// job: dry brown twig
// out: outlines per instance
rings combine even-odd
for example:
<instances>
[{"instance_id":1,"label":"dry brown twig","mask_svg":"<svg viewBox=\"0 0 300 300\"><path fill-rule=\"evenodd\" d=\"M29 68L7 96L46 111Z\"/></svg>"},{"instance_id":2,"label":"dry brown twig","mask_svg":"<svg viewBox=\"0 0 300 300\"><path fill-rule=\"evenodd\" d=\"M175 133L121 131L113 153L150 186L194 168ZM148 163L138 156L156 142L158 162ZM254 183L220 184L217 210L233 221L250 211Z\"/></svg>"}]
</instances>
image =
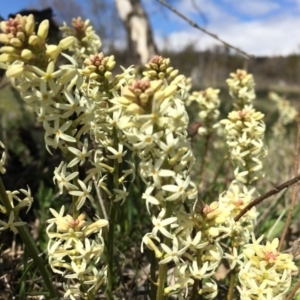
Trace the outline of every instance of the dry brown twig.
<instances>
[{"instance_id":1,"label":"dry brown twig","mask_svg":"<svg viewBox=\"0 0 300 300\"><path fill-rule=\"evenodd\" d=\"M170 10L188 23L193 27L203 32L208 35L217 40L227 47L233 49L243 55L250 59L252 59L256 56L247 53L239 48L232 45L223 40L216 35L217 34L212 33L200 26L196 23L187 17L183 14L178 11L173 7L164 1L162 0L155 0L158 2L169 9Z\"/></svg>"},{"instance_id":2,"label":"dry brown twig","mask_svg":"<svg viewBox=\"0 0 300 300\"><path fill-rule=\"evenodd\" d=\"M289 227L292 219L293 211L296 201L298 186L299 185L294 185L293 188L291 203L289 209L289 211L283 232L281 236L278 248L278 251L280 251L287 233ZM297 139L295 152L294 161L294 174L295 178L298 175L299 163L300 140L300 120L299 115L300 107L298 110L297 130Z\"/></svg>"},{"instance_id":3,"label":"dry brown twig","mask_svg":"<svg viewBox=\"0 0 300 300\"><path fill-rule=\"evenodd\" d=\"M291 293L287 296L286 300L291 300L300 287L300 280L298 283L294 288Z\"/></svg>"},{"instance_id":4,"label":"dry brown twig","mask_svg":"<svg viewBox=\"0 0 300 300\"><path fill-rule=\"evenodd\" d=\"M240 212L234 219L235 223L236 222L248 211L253 207L257 205L263 201L271 196L276 194L286 188L300 181L300 175L297 176L289 180L274 188L262 195L258 197L251 202L245 207Z\"/></svg>"}]
</instances>

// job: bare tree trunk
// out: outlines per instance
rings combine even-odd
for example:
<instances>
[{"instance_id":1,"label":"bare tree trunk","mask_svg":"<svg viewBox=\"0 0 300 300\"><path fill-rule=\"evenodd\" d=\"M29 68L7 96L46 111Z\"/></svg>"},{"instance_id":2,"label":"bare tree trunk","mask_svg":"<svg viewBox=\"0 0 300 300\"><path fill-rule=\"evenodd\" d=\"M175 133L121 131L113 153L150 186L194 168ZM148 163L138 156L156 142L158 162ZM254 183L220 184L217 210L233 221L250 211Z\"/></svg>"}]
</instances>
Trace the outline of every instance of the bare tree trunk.
<instances>
[{"instance_id":1,"label":"bare tree trunk","mask_svg":"<svg viewBox=\"0 0 300 300\"><path fill-rule=\"evenodd\" d=\"M136 63L145 64L156 54L157 50L154 41L153 36L148 17L146 13L141 4L140 0L115 0L116 5L119 16L123 22L127 32L128 52L129 50L130 59Z\"/></svg>"}]
</instances>

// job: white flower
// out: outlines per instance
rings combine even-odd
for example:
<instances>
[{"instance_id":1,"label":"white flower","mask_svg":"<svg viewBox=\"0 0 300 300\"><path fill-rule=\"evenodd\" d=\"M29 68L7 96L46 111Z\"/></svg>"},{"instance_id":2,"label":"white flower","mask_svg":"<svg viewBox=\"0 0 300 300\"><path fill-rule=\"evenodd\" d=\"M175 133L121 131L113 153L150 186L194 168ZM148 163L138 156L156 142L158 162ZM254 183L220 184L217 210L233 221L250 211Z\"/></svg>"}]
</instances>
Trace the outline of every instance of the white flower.
<instances>
[{"instance_id":1,"label":"white flower","mask_svg":"<svg viewBox=\"0 0 300 300\"><path fill-rule=\"evenodd\" d=\"M67 166L69 168L74 166L79 163L80 166L82 166L88 157L91 155L92 151L93 150L88 151L88 139L85 139L84 142L82 149L82 151L81 151L76 148L72 147L68 147L68 150L77 156L72 160L71 160Z\"/></svg>"},{"instance_id":2,"label":"white flower","mask_svg":"<svg viewBox=\"0 0 300 300\"><path fill-rule=\"evenodd\" d=\"M206 299L215 299L218 293L218 287L216 283L212 280L210 278L211 282L205 282L202 289L200 289L198 293L204 295L203 297Z\"/></svg>"},{"instance_id":3,"label":"white flower","mask_svg":"<svg viewBox=\"0 0 300 300\"><path fill-rule=\"evenodd\" d=\"M144 244L150 249L154 251L155 253L156 258L161 258L162 256L162 255L161 251L160 251L152 240L153 239L160 243L160 239L156 236L152 236L154 235L151 233L146 233L142 239L141 248L141 252L144 253Z\"/></svg>"},{"instance_id":4,"label":"white flower","mask_svg":"<svg viewBox=\"0 0 300 300\"><path fill-rule=\"evenodd\" d=\"M213 269L210 273L208 269L208 262L206 262L202 265L200 269L199 269L197 261L194 260L191 267L190 265L189 267L189 271L190 269L191 274L195 279L199 279L200 280L204 278L208 278L212 276L215 272Z\"/></svg>"},{"instance_id":5,"label":"white flower","mask_svg":"<svg viewBox=\"0 0 300 300\"><path fill-rule=\"evenodd\" d=\"M231 159L235 162L239 163L243 166L247 165L246 164L245 158L250 152L249 150L243 151L242 150L240 146L236 146L238 147L233 148L230 153Z\"/></svg>"},{"instance_id":6,"label":"white flower","mask_svg":"<svg viewBox=\"0 0 300 300\"><path fill-rule=\"evenodd\" d=\"M106 282L107 276L106 268L103 268L99 270L95 266L93 269L93 275L91 279L87 280L84 281L84 284L90 285L92 286L88 289L88 293L89 292L93 290L95 291L95 293L99 290L100 286Z\"/></svg>"},{"instance_id":7,"label":"white flower","mask_svg":"<svg viewBox=\"0 0 300 300\"><path fill-rule=\"evenodd\" d=\"M161 169L162 165L165 161L164 157L157 159L154 165L153 166L152 161L147 161L149 162L142 164L141 162L140 166L141 170L141 175L144 177L152 177L154 184L157 189L160 189L161 185L161 180L163 180L159 177L171 177L175 176L175 172L171 170L165 169Z\"/></svg>"},{"instance_id":8,"label":"white flower","mask_svg":"<svg viewBox=\"0 0 300 300\"><path fill-rule=\"evenodd\" d=\"M61 194L62 192L63 194L63 190L64 186L67 190L76 190L79 188L75 185L70 183L69 181L73 180L79 173L80 172L74 172L72 173L66 172L66 164L64 164L63 162L58 166L60 167L56 167L54 171L54 179L53 177L54 184L56 180Z\"/></svg>"},{"instance_id":9,"label":"white flower","mask_svg":"<svg viewBox=\"0 0 300 300\"><path fill-rule=\"evenodd\" d=\"M84 204L87 197L92 203L94 200L94 199L92 195L90 194L92 187L92 182L90 181L86 187L86 184L84 182L79 179L78 178L78 182L81 188L81 190L71 191L68 193L75 196L78 196L78 198L76 202L76 209L79 210Z\"/></svg>"},{"instance_id":10,"label":"white flower","mask_svg":"<svg viewBox=\"0 0 300 300\"><path fill-rule=\"evenodd\" d=\"M63 287L65 291L64 297L65 299L78 300L78 297L83 297L83 293L80 291L80 287L81 287L80 283L73 285L72 286L69 280L68 280L67 284L63 283Z\"/></svg>"},{"instance_id":11,"label":"white flower","mask_svg":"<svg viewBox=\"0 0 300 300\"><path fill-rule=\"evenodd\" d=\"M135 134L139 141L133 144L133 146L141 150L144 149L149 150L154 147L156 142L160 139L163 134L163 132L162 131L153 134L152 132L146 133L141 133L138 131L136 131Z\"/></svg>"},{"instance_id":12,"label":"white flower","mask_svg":"<svg viewBox=\"0 0 300 300\"><path fill-rule=\"evenodd\" d=\"M131 161L126 160L127 164L128 163L130 167L130 169L124 170L121 171L125 174L120 178L119 177L119 182L122 183L124 182L125 178L126 178L130 175L132 175L131 183L132 182L134 182L136 175L136 168L135 164Z\"/></svg>"},{"instance_id":13,"label":"white flower","mask_svg":"<svg viewBox=\"0 0 300 300\"><path fill-rule=\"evenodd\" d=\"M35 88L33 88L31 93L28 93L28 95L26 95L24 100L28 103L29 103L35 100L39 101L40 108L41 107L48 108L49 110L49 105L54 104L53 98L56 96L59 91L60 91L61 87L60 85L56 85L54 89L51 89L46 82L42 81L40 83L39 90Z\"/></svg>"},{"instance_id":14,"label":"white flower","mask_svg":"<svg viewBox=\"0 0 300 300\"><path fill-rule=\"evenodd\" d=\"M165 216L166 210L163 208L159 214L157 218L153 215L152 218L152 222L154 226L153 230L152 231L153 236L157 236L158 231L165 236L171 239L173 238L173 235L164 227L168 226L173 223L176 222L177 218L178 217L172 217L164 219L162 218Z\"/></svg>"},{"instance_id":15,"label":"white flower","mask_svg":"<svg viewBox=\"0 0 300 300\"><path fill-rule=\"evenodd\" d=\"M175 179L177 185L173 184L167 185L162 186L162 189L166 191L173 193L164 200L169 201L174 201L179 199L180 198L184 202L188 195L187 193L188 191L188 189L187 189L190 183L190 178L188 175L185 180L182 179L177 176Z\"/></svg>"},{"instance_id":16,"label":"white flower","mask_svg":"<svg viewBox=\"0 0 300 300\"><path fill-rule=\"evenodd\" d=\"M178 240L175 236L172 240L172 249L166 245L162 243L161 246L165 253L167 253L163 256L166 257L160 261L159 264L165 264L171 261L173 261L176 263L174 264L179 264L179 260L181 255L187 250L188 246L185 246L179 250Z\"/></svg>"},{"instance_id":17,"label":"white flower","mask_svg":"<svg viewBox=\"0 0 300 300\"><path fill-rule=\"evenodd\" d=\"M69 135L64 132L67 131L72 124L72 121L70 121L64 122L64 124L60 126L60 122L59 119L55 119L53 128L49 126L48 122L45 128L46 130L48 135L54 135L54 139L49 143L53 148L57 148L59 144L60 140L62 140L70 142L76 142L76 140L74 137Z\"/></svg>"},{"instance_id":18,"label":"white flower","mask_svg":"<svg viewBox=\"0 0 300 300\"><path fill-rule=\"evenodd\" d=\"M9 216L9 218L8 222L3 222L5 221L0 220L0 231L1 231L5 230L9 228L10 229L16 234L18 233L18 229L15 227L26 225L26 222L18 221L15 222L15 217L14 212L12 209Z\"/></svg>"},{"instance_id":19,"label":"white flower","mask_svg":"<svg viewBox=\"0 0 300 300\"><path fill-rule=\"evenodd\" d=\"M201 231L198 231L193 240L189 234L184 241L184 239L182 239L182 243L186 245L191 249L195 250L196 249L201 249L207 246L208 244L208 242L204 242L200 243L202 234Z\"/></svg>"},{"instance_id":20,"label":"white flower","mask_svg":"<svg viewBox=\"0 0 300 300\"><path fill-rule=\"evenodd\" d=\"M192 285L195 281L190 277L188 272L186 272L187 266L186 262L175 266L174 275L175 282L164 289L165 294L169 294L173 292L173 291L185 289L185 294L183 299L187 299L188 293L188 287Z\"/></svg>"},{"instance_id":21,"label":"white flower","mask_svg":"<svg viewBox=\"0 0 300 300\"><path fill-rule=\"evenodd\" d=\"M142 198L146 200L146 205L148 213L150 214L149 206L150 204L159 206L161 202L156 196L151 195L154 189L155 189L154 185L151 186L147 187L145 193L143 193Z\"/></svg>"},{"instance_id":22,"label":"white flower","mask_svg":"<svg viewBox=\"0 0 300 300\"><path fill-rule=\"evenodd\" d=\"M174 136L173 132L168 132L165 137L166 141L165 142L161 141L158 141L157 143L159 147L163 150L165 154L167 154L171 157L173 157L175 155L177 146L178 146L179 139L178 138L174 138Z\"/></svg>"},{"instance_id":23,"label":"white flower","mask_svg":"<svg viewBox=\"0 0 300 300\"><path fill-rule=\"evenodd\" d=\"M243 264L243 261L241 260L244 256L244 254L242 253L238 255L238 251L237 248L233 247L233 254L225 253L224 257L228 259L230 263L230 268L231 270L235 268L238 263L239 266Z\"/></svg>"},{"instance_id":24,"label":"white flower","mask_svg":"<svg viewBox=\"0 0 300 300\"><path fill-rule=\"evenodd\" d=\"M30 209L32 205L33 201L33 197L31 195L31 191L29 187L28 186L28 191L24 190L25 189L20 189L20 190L26 197L24 199L20 200L20 204L19 202L15 207L15 210L17 210L21 208L22 207L26 206L28 207L26 212L27 214Z\"/></svg>"},{"instance_id":25,"label":"white flower","mask_svg":"<svg viewBox=\"0 0 300 300\"><path fill-rule=\"evenodd\" d=\"M123 144L121 144L119 143L118 147L118 151L113 148L109 146L107 147L107 151L108 150L112 153L114 154L112 155L107 155L108 158L113 159L117 159L119 164L120 163L121 163L123 159L124 156L126 155L127 151L124 151L123 153Z\"/></svg>"},{"instance_id":26,"label":"white flower","mask_svg":"<svg viewBox=\"0 0 300 300\"><path fill-rule=\"evenodd\" d=\"M66 98L69 103L55 103L55 107L66 111L65 113L61 115L61 118L66 119L73 115L75 112L77 116L78 115L82 112L84 108L80 105L80 97L78 92L73 94L69 91L68 90L64 90L64 94Z\"/></svg>"},{"instance_id":27,"label":"white flower","mask_svg":"<svg viewBox=\"0 0 300 300\"><path fill-rule=\"evenodd\" d=\"M68 274L63 277L68 278L75 278L80 280L83 279L83 276L86 272L87 263L85 259L82 260L81 259L79 264L74 261L71 262L72 271L75 273L71 274Z\"/></svg>"},{"instance_id":28,"label":"white flower","mask_svg":"<svg viewBox=\"0 0 300 300\"><path fill-rule=\"evenodd\" d=\"M120 205L122 205L125 201L129 194L127 191L125 186L123 184L123 190L117 189L113 189L113 190L116 194L114 201L115 202L122 201Z\"/></svg>"},{"instance_id":29,"label":"white flower","mask_svg":"<svg viewBox=\"0 0 300 300\"><path fill-rule=\"evenodd\" d=\"M48 65L46 71L46 72L42 70L35 66L31 65L27 65L26 68L27 73L33 73L40 77L41 78L37 77L38 80L39 78L40 82L42 81L46 82L49 84L50 90L54 90L57 88L57 84L55 83L54 79L62 76L65 72L64 70L57 70L55 71L56 66L55 65L56 61L55 60L51 60Z\"/></svg>"}]
</instances>

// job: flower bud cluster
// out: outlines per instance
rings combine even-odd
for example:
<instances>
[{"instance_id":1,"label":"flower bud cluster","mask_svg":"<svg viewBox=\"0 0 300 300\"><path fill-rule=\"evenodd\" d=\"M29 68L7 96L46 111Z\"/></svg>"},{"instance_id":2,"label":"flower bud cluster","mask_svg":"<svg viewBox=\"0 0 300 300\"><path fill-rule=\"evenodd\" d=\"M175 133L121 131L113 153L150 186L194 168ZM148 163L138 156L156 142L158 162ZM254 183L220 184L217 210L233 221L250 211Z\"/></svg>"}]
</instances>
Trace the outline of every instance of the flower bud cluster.
<instances>
[{"instance_id":1,"label":"flower bud cluster","mask_svg":"<svg viewBox=\"0 0 300 300\"><path fill-rule=\"evenodd\" d=\"M192 79L188 78L181 74L177 74L180 72L172 66L169 58L165 58L156 54L145 66L147 70L143 72L143 75L151 80L165 80L170 85L177 85L177 92L180 93L180 97L182 101L187 102L190 95L189 91L191 90L191 85Z\"/></svg>"},{"instance_id":2,"label":"flower bud cluster","mask_svg":"<svg viewBox=\"0 0 300 300\"><path fill-rule=\"evenodd\" d=\"M31 49L34 44L42 44L45 36L44 33L48 29L44 29L47 25L47 21L42 22L37 36L34 32L35 23L33 15L26 16L22 16L17 14L15 18L11 18L7 21L1 21L0 25L2 32L0 35L0 42L5 45L0 50L2 54L0 57L1 62L11 62L17 59L28 59L32 58L33 54L30 49L26 49L27 44Z\"/></svg>"},{"instance_id":3,"label":"flower bud cluster","mask_svg":"<svg viewBox=\"0 0 300 300\"><path fill-rule=\"evenodd\" d=\"M145 65L146 69L143 73L144 76L150 78L151 80L166 79L169 84L178 76L179 71L171 66L170 60L169 58L165 58L161 56L157 55L156 55ZM182 75L181 74L180 79L184 76Z\"/></svg>"},{"instance_id":4,"label":"flower bud cluster","mask_svg":"<svg viewBox=\"0 0 300 300\"><path fill-rule=\"evenodd\" d=\"M218 89L208 88L202 91L193 92L188 101L196 101L200 110L198 115L202 126L198 130L199 135L207 135L212 129L214 124L218 118L220 114L219 108L220 104L219 94L220 90Z\"/></svg>"},{"instance_id":5,"label":"flower bud cluster","mask_svg":"<svg viewBox=\"0 0 300 300\"><path fill-rule=\"evenodd\" d=\"M273 92L269 92L269 99L275 102L277 109L279 115L277 121L272 125L272 129L274 136L278 137L279 136L283 136L286 132L286 126L291 123L294 122L298 114L297 110L291 105L290 101L285 99L281 97L277 94Z\"/></svg>"},{"instance_id":6,"label":"flower bud cluster","mask_svg":"<svg viewBox=\"0 0 300 300\"><path fill-rule=\"evenodd\" d=\"M1 55L0 56L0 62L10 63L12 62L16 62L18 66L13 70L7 72L7 77L15 77L17 73L19 76L23 71L23 65L18 62L27 62L37 66L46 67L49 58L51 59L55 58L64 50L70 47L74 40L73 38L62 39L58 45L47 45L46 40L48 35L49 25L49 21L45 20L41 22L36 33L34 32L35 24L34 15L22 16L18 14L15 18L11 18L7 21L2 21L0 25L3 33L0 34L0 42L6 45L0 48Z\"/></svg>"},{"instance_id":7,"label":"flower bud cluster","mask_svg":"<svg viewBox=\"0 0 300 300\"><path fill-rule=\"evenodd\" d=\"M49 263L53 271L62 275L69 280L74 279L78 281L83 288L76 288L68 282L65 288L66 292L64 297L71 296L80 296L85 299L86 294L82 292L84 290L95 295L101 285L105 283L106 279L106 267L96 268L95 265L100 261L104 248L104 244L101 231L103 227L107 226L108 221L95 218L93 222L87 221L84 213L75 218L69 214L65 215L65 209L63 205L59 213L52 209L50 210L54 218L48 220L47 233L50 239L48 245ZM91 235L95 235L94 236L91 242ZM53 226L56 229L53 231Z\"/></svg>"},{"instance_id":8,"label":"flower bud cluster","mask_svg":"<svg viewBox=\"0 0 300 300\"><path fill-rule=\"evenodd\" d=\"M263 143L263 139L265 130L265 125L262 119L263 119L264 115L253 108L251 104L255 95L253 87L254 85L252 76L251 76L244 71L238 70L236 74L230 74L234 78L227 80L230 89L230 93L235 97L236 101L233 106L237 109L228 114L228 118L220 121L220 124L226 125L224 126L226 141L229 148L230 157L236 168L234 173L237 180L247 185L251 184L258 180L262 175L262 164L261 159L265 157L267 153L266 148Z\"/></svg>"},{"instance_id":9,"label":"flower bud cluster","mask_svg":"<svg viewBox=\"0 0 300 300\"><path fill-rule=\"evenodd\" d=\"M90 25L90 20L83 21L81 17L77 17L72 19L72 24L71 22L72 27L70 27L64 22L62 27L60 29L65 37L75 37L75 43L68 49L74 53L74 59L78 62L82 61L90 55L93 55L98 52L98 50L101 46L101 40L99 36L95 32L93 26Z\"/></svg>"},{"instance_id":10,"label":"flower bud cluster","mask_svg":"<svg viewBox=\"0 0 300 300\"><path fill-rule=\"evenodd\" d=\"M285 254L281 253L277 250L279 242L277 238L271 242L267 242L266 245L259 245L264 237L260 237L257 241L253 234L252 238L252 242L244 246L243 254L245 258L239 274L239 281L242 287L238 287L242 300L251 299L275 299L282 300L286 299L286 294L290 287L291 283L291 277L292 271L296 271L297 268L292 260L292 254Z\"/></svg>"},{"instance_id":11,"label":"flower bud cluster","mask_svg":"<svg viewBox=\"0 0 300 300\"><path fill-rule=\"evenodd\" d=\"M90 76L92 80L93 79L103 81L103 79L110 79L112 75L111 71L114 67L116 63L113 55L107 57L106 58L102 52L100 53L95 55L91 55L87 58L84 61L85 68L84 68L82 72L85 76ZM99 79L97 78L100 77Z\"/></svg>"},{"instance_id":12,"label":"flower bud cluster","mask_svg":"<svg viewBox=\"0 0 300 300\"><path fill-rule=\"evenodd\" d=\"M254 87L255 85L254 80L252 74L248 74L245 70L238 69L235 73L230 73L230 78L226 80L227 83L229 87L229 92L235 101L233 105L237 110L244 108L247 105L252 104L252 103L255 98L255 92Z\"/></svg>"}]
</instances>

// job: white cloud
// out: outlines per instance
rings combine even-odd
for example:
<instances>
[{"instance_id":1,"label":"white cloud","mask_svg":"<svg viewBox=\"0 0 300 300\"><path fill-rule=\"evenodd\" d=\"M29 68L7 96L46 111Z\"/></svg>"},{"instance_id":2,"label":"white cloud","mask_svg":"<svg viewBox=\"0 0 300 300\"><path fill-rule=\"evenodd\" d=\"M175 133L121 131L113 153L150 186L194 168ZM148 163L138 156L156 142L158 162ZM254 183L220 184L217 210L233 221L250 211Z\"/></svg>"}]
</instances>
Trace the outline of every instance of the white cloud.
<instances>
[{"instance_id":1,"label":"white cloud","mask_svg":"<svg viewBox=\"0 0 300 300\"><path fill-rule=\"evenodd\" d=\"M287 55L295 52L299 53L300 37L298 28L300 28L300 19L295 17L293 18L289 16L281 16L281 18L277 17L273 19L257 22L234 22L220 25L213 24L207 28L229 43L240 48L245 51L257 56L268 55ZM167 48L175 50L181 50L187 45L193 43L197 49L202 50L208 49L215 45L221 45L219 42L195 29L191 28L183 31L173 33L167 36L167 43L164 43L164 39L163 36L157 36L156 39L158 45L162 45L167 44Z\"/></svg>"},{"instance_id":2,"label":"white cloud","mask_svg":"<svg viewBox=\"0 0 300 300\"><path fill-rule=\"evenodd\" d=\"M214 1L206 1L202 0L197 2L209 20L207 28L210 32L217 34L220 38L233 45L249 53L257 56L268 55L286 55L300 52L300 37L298 28L300 28L300 19L293 15L293 11L282 11L271 18L260 19L259 21L242 21L229 9L225 10L220 8ZM154 26L155 37L159 48L165 48L179 50L190 44L194 44L197 49L204 50L212 47L215 45L222 45L221 43L190 26L186 26L181 30L167 35L165 30L159 27L158 32ZM268 0L244 0L240 1L234 0L222 0L233 3L235 10L247 10L249 15L253 13L255 15L268 13L278 8L278 4ZM176 9L193 19L195 15L194 7L192 6L191 1L181 1L177 3ZM179 17L170 12L172 20L167 21L171 27L173 22L179 22ZM296 2L300 4L300 0L285 0Z\"/></svg>"}]
</instances>

